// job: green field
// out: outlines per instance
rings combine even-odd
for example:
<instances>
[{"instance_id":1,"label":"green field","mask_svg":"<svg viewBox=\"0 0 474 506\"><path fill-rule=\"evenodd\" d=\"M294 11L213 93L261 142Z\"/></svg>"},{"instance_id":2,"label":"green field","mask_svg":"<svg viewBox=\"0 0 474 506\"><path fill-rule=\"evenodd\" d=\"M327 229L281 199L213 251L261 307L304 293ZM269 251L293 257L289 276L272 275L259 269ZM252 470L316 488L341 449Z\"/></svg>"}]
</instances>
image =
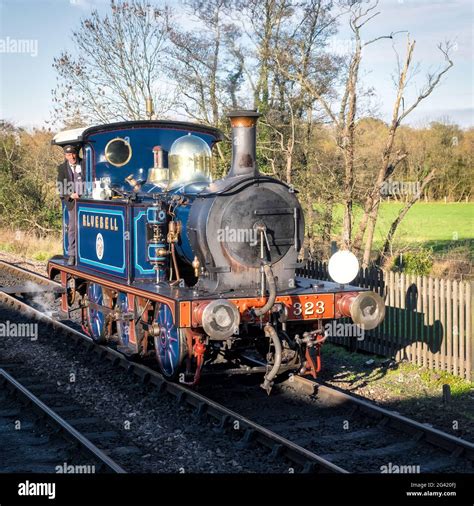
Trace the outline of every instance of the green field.
<instances>
[{"instance_id":1,"label":"green field","mask_svg":"<svg viewBox=\"0 0 474 506\"><path fill-rule=\"evenodd\" d=\"M472 254L474 250L474 203L450 203L438 202L436 203L418 203L413 206L398 227L394 240L394 248L401 248L409 245L414 246L432 247L437 254L459 246L469 246ZM390 226L402 208L404 203L382 203L376 227L374 241L374 249L380 248L383 244ZM340 234L342 221L343 208L341 204L336 209L335 214L336 226L333 231L334 235ZM362 209L358 208L355 211L355 231L362 214Z\"/></svg>"}]
</instances>

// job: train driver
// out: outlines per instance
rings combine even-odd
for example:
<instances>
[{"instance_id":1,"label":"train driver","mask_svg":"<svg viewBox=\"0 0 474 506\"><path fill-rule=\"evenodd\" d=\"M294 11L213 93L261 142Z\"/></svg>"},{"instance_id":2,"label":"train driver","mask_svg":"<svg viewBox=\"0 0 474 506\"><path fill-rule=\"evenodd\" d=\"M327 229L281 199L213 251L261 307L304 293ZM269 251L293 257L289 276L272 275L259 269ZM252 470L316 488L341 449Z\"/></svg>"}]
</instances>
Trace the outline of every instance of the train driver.
<instances>
[{"instance_id":1,"label":"train driver","mask_svg":"<svg viewBox=\"0 0 474 506\"><path fill-rule=\"evenodd\" d=\"M61 199L67 207L69 220L68 229L68 265L74 265L76 254L76 218L75 207L76 199L80 197L83 193L83 185L85 181L85 176L78 150L74 145L68 145L63 148L65 159L63 163L58 166L58 174L57 178L59 194Z\"/></svg>"}]
</instances>

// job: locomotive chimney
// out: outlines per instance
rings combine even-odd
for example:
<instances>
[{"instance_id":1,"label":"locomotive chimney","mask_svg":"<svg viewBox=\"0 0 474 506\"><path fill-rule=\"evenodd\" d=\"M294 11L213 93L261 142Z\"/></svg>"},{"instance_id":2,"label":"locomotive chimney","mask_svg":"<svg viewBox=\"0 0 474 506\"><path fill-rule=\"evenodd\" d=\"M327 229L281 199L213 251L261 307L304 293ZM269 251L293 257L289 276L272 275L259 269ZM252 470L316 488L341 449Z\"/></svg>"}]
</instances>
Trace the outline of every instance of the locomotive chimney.
<instances>
[{"instance_id":1,"label":"locomotive chimney","mask_svg":"<svg viewBox=\"0 0 474 506\"><path fill-rule=\"evenodd\" d=\"M260 174L256 163L256 124L260 114L255 110L237 110L227 114L231 121L232 133L232 158L231 167L227 177L242 176L257 176Z\"/></svg>"}]
</instances>

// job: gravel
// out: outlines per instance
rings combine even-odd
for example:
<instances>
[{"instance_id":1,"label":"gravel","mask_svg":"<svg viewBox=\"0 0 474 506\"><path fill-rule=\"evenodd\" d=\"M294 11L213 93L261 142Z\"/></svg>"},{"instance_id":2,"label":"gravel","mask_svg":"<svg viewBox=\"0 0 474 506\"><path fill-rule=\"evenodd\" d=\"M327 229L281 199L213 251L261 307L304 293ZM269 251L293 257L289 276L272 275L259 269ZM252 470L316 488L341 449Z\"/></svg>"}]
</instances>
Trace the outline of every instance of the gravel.
<instances>
[{"instance_id":1,"label":"gravel","mask_svg":"<svg viewBox=\"0 0 474 506\"><path fill-rule=\"evenodd\" d=\"M474 442L474 383L470 383L445 372L432 371L405 363L399 364L381 357L372 358L373 363L367 364L369 355L358 353L351 353L339 346L326 343L323 349L323 367L321 378L330 385L335 386L373 401L385 408L396 411L420 422L425 423L458 437ZM443 402L442 388L444 384L449 384L452 391L452 400L448 403Z\"/></svg>"},{"instance_id":2,"label":"gravel","mask_svg":"<svg viewBox=\"0 0 474 506\"><path fill-rule=\"evenodd\" d=\"M138 383L124 371L98 359L80 347L73 346L71 340L55 331L49 331L39 323L39 336L35 342L25 338L6 337L0 341L0 357L5 360L19 360L30 365L32 373L41 374L46 380L55 382L59 391L66 393L89 412L98 417L135 443L143 455L138 460L121 455L120 449L112 457L125 457L127 471L136 472L186 472L226 473L245 472L288 472L288 463L270 461L267 451L260 447L248 449L238 448L235 444L239 436L220 432L208 422L199 422L189 409L178 405L173 398L165 394L159 395L156 388ZM19 321L13 310L0 306L0 312L3 320Z\"/></svg>"},{"instance_id":3,"label":"gravel","mask_svg":"<svg viewBox=\"0 0 474 506\"><path fill-rule=\"evenodd\" d=\"M288 472L288 464L271 462L263 450L238 450L228 437L217 431L207 423L198 424L194 416L185 408L177 406L174 400L166 396L160 396L153 388L134 383L126 373L107 364L93 360L82 350L71 347L69 340L60 336L40 336L39 340L26 346L11 341L1 348L12 356L18 356L32 362L34 368L59 381L58 388L67 390L75 399L122 431L127 431L144 452L134 471L147 472ZM379 357L347 352L342 348L327 343L323 348L323 367L321 378L331 384L360 395L381 405L460 437L474 441L474 395L453 396L453 400L448 406L442 403L438 386L422 380L423 370L405 368ZM348 420L343 409L329 412L316 399L282 386L276 387L269 398L258 386L261 378L240 378L229 382L218 377L203 378L202 393L213 398L270 428L288 425L289 419L295 422L314 420L314 426L295 430L296 437L320 443L319 447L333 454L335 442L325 444L319 437L337 434L338 424ZM373 427L373 420L361 419L350 430L364 430ZM44 274L45 270L38 261L35 269L25 264L21 265ZM76 373L76 382L71 385L68 379L71 370ZM354 456L345 463L360 466ZM412 458L419 456L417 451L411 451ZM405 388L397 390L397 380Z\"/></svg>"},{"instance_id":4,"label":"gravel","mask_svg":"<svg viewBox=\"0 0 474 506\"><path fill-rule=\"evenodd\" d=\"M0 251L0 260L5 261L17 266L37 273L41 275L46 276L47 272L46 268L47 262L30 259L9 253Z\"/></svg>"}]
</instances>

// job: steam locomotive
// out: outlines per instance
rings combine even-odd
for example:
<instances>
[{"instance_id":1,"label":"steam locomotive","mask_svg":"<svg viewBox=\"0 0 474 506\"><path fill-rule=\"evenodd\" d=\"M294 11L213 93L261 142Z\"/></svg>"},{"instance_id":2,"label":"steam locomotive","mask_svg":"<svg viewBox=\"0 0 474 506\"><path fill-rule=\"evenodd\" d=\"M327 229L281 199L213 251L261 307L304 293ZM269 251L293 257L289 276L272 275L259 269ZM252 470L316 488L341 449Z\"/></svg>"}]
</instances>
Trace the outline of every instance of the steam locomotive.
<instances>
[{"instance_id":1,"label":"steam locomotive","mask_svg":"<svg viewBox=\"0 0 474 506\"><path fill-rule=\"evenodd\" d=\"M53 257L48 264L49 278L59 278L66 291L61 296L61 310L67 313L77 306L80 310L83 328L95 341L106 344L133 358L155 355L162 375L196 386L204 366L225 363L238 366L264 364L254 368L264 373L262 386L269 394L277 375L290 371L316 377L321 367L321 346L327 337L324 324L348 316L362 328L372 329L384 318L384 303L379 295L362 288L349 285L357 273L358 265L353 254L342 251L331 257L330 267L335 283L299 277L296 273L304 236L304 215L294 189L281 181L260 173L256 161L256 126L259 115L255 110L229 113L232 131L232 161L228 175L214 182L211 177L212 147L224 138L218 129L193 123L158 120L122 122L59 132L52 143L61 147L70 144L82 149L86 188L74 207L77 219L75 265L68 265L67 210L63 209L64 256Z\"/></svg>"}]
</instances>

